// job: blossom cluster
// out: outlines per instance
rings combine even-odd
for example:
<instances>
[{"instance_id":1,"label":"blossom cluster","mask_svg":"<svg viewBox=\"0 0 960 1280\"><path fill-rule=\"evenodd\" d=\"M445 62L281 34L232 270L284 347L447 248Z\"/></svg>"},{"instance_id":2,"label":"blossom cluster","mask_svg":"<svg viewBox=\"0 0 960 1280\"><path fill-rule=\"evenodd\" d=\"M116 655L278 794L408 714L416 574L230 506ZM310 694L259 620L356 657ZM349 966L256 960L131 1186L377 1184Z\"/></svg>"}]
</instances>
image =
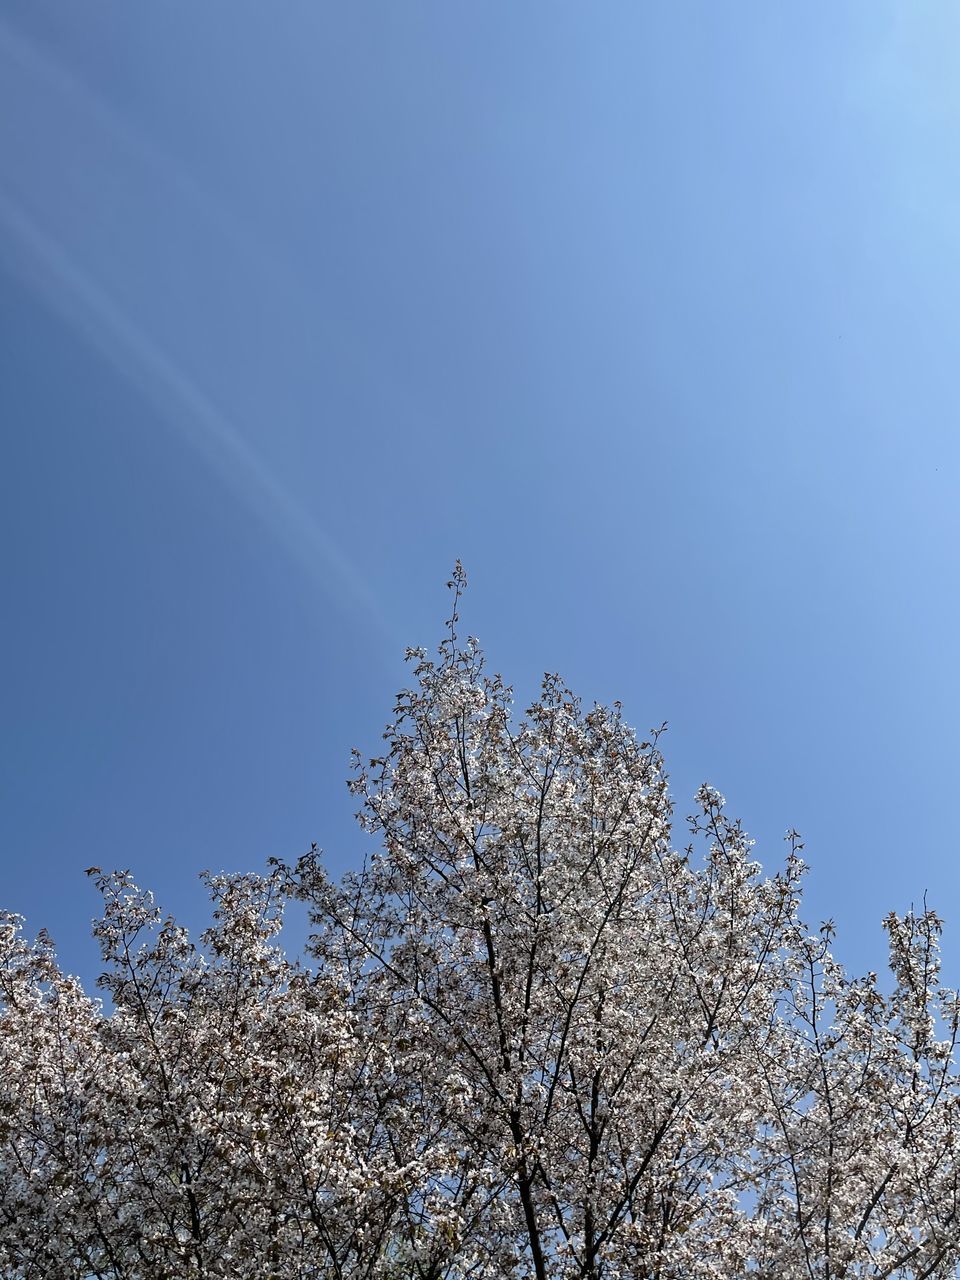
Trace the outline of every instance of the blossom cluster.
<instances>
[{"instance_id":1,"label":"blossom cluster","mask_svg":"<svg viewBox=\"0 0 960 1280\"><path fill-rule=\"evenodd\" d=\"M437 659L412 650L415 685L399 695L381 756L358 764L351 785L377 846L363 869L333 884L315 850L292 866L274 861L265 874L207 877L214 923L196 943L124 874L94 874L105 904L95 930L104 959L101 1000L60 971L48 938L27 942L17 917L0 915L0 1273L14 1280L320 1280L716 1280L747 1276L793 1280L953 1276L960 1256L959 1082L954 1060L960 1002L939 983L939 918L930 911L887 918L892 982L849 977L830 954L831 928L811 932L801 923L802 847L794 832L781 870L765 875L717 791L702 787L680 849L657 733L640 742L615 708L584 708L554 675L519 720L504 681L487 673L478 643L457 641L454 619ZM313 930L304 958L287 957L277 943L285 902L307 902Z\"/></svg>"}]
</instances>

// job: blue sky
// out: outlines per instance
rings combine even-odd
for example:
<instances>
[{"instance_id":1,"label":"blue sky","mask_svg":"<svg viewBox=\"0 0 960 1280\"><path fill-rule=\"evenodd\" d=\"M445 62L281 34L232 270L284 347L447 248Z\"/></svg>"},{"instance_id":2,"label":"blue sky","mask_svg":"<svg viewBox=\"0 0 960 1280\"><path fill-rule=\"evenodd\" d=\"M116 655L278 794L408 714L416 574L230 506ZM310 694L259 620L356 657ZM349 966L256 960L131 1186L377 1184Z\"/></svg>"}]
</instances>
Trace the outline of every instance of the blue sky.
<instances>
[{"instance_id":1,"label":"blue sky","mask_svg":"<svg viewBox=\"0 0 960 1280\"><path fill-rule=\"evenodd\" d=\"M357 864L365 845L344 786L350 746L375 750L394 690L405 682L402 647L441 639L449 565L461 556L471 579L463 620L524 698L545 669L558 670L587 701L619 698L639 728L670 721L665 747L682 815L700 780L721 788L773 867L788 825L803 831L811 864L807 916L838 919L838 952L859 969L883 963L882 914L928 897L947 917L948 976L960 982L960 909L952 807L958 768L958 300L960 296L960 12L953 4L335 4L168 0L163 5L2 0L0 11L0 519L3 552L1 844L4 906L51 930L69 969L94 972L86 865L128 866L190 925L203 920L200 868L252 869L320 842L336 870Z\"/></svg>"}]
</instances>

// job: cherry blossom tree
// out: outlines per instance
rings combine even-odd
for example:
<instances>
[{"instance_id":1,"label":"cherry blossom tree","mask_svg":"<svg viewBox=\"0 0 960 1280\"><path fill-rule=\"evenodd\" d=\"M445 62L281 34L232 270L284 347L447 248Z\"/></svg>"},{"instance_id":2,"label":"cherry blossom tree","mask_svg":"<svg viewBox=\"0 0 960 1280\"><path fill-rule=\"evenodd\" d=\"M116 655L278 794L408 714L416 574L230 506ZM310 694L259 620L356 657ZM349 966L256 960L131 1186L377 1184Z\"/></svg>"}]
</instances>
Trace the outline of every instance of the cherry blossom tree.
<instances>
[{"instance_id":1,"label":"cherry blossom tree","mask_svg":"<svg viewBox=\"0 0 960 1280\"><path fill-rule=\"evenodd\" d=\"M0 1266L10 1278L157 1280L191 1277L465 1280L704 1280L750 1276L794 1280L954 1276L960 1256L957 1037L960 1001L939 983L939 919L931 910L886 919L892 981L848 977L831 954L831 927L812 932L801 922L802 844L791 831L782 868L766 875L717 791L702 786L680 848L657 730L640 742L615 706L584 708L555 675L518 719L508 685L487 671L478 642L458 637L462 569L455 570L450 628L436 658L412 650L413 686L399 694L380 756L356 762L351 784L375 847L363 868L334 884L315 849L292 865L274 861L262 876L207 876L214 922L197 945L123 874L92 872L102 893L103 1005L58 968L49 939L28 943L15 916L0 916ZM303 958L287 958L277 944L285 902L307 902L313 930Z\"/></svg>"}]
</instances>

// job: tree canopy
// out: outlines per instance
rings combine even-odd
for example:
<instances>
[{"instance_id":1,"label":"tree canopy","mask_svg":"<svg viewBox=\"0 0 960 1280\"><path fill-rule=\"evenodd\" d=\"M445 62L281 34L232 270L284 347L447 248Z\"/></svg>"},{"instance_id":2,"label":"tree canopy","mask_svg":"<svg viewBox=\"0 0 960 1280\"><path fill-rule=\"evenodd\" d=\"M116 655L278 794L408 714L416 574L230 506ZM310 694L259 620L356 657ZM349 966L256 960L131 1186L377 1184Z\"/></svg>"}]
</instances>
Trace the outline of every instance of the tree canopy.
<instances>
[{"instance_id":1,"label":"tree canopy","mask_svg":"<svg viewBox=\"0 0 960 1280\"><path fill-rule=\"evenodd\" d=\"M960 1254L957 1148L960 1084L954 1059L960 1003L939 981L940 918L926 910L886 919L892 980L848 976L831 954L831 927L811 931L801 920L802 842L790 831L782 867L764 872L717 790L702 786L680 842L657 732L640 741L617 706L585 708L554 674L521 717L474 639L459 639L457 610L464 579L457 567L453 615L437 656L409 650L414 682L398 696L380 756L356 759L351 785L375 848L364 867L334 883L316 849L291 864L273 860L260 875L206 875L214 922L196 943L123 873L91 872L104 898L95 932L103 955L102 1002L59 969L50 939L26 940L19 917L0 915L0 1272L14 1280L227 1280L640 1280L931 1278L953 1276ZM277 943L285 902L308 903L312 932L304 956L287 956Z\"/></svg>"}]
</instances>

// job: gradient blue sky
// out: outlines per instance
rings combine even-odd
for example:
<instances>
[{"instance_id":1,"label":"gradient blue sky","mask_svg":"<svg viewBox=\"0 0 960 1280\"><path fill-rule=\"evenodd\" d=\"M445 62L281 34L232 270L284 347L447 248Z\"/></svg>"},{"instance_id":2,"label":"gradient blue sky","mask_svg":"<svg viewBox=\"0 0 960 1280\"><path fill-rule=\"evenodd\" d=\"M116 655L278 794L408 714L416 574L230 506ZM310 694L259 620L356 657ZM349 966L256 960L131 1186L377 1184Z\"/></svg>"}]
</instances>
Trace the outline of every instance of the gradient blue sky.
<instances>
[{"instance_id":1,"label":"gradient blue sky","mask_svg":"<svg viewBox=\"0 0 960 1280\"><path fill-rule=\"evenodd\" d=\"M840 954L858 968L883 963L882 914L928 897L948 917L948 976L960 981L960 909L953 804L957 793L960 288L960 11L955 4L321 4L310 2L1 0L0 9L0 533L3 541L1 903L51 930L69 969L94 972L86 865L128 866L190 925L204 919L200 868L250 869L320 842L336 870L356 864L365 848L344 784L351 745L375 751L394 690L406 681L402 647L441 639L449 565L461 556L472 579L463 620L525 697L544 669L559 670L587 700L619 698L639 728L670 720L666 749L682 815L701 779L722 789L772 867L791 824L809 841L808 917L836 916Z\"/></svg>"}]
</instances>

